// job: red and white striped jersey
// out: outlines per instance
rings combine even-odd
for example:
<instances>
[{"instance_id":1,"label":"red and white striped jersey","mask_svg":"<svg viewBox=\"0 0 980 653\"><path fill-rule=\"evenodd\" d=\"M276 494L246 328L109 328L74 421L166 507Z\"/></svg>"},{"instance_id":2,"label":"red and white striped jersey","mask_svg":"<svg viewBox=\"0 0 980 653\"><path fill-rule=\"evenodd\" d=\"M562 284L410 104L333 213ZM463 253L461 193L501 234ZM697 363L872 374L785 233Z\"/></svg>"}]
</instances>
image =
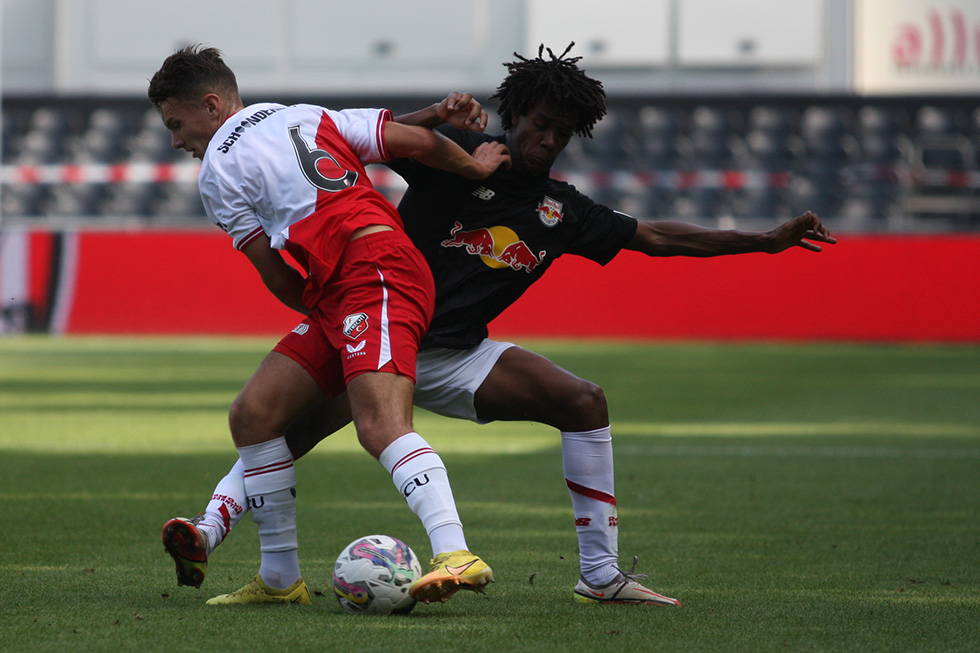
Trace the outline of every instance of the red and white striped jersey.
<instances>
[{"instance_id":1,"label":"red and white striped jersey","mask_svg":"<svg viewBox=\"0 0 980 653\"><path fill-rule=\"evenodd\" d=\"M291 226L315 213L321 218L316 229L325 231L323 241L335 250L330 258L338 256L356 228L370 224L388 224L401 229L397 210L374 189L364 169L365 164L385 161L389 158L383 139L383 123L391 118L390 111L382 109L352 109L337 111L318 106L301 104L289 106L271 103L253 104L228 118L211 139L197 180L208 217L232 236L235 247L241 250L263 231L268 235L274 248L283 249L287 243Z\"/></svg>"}]
</instances>

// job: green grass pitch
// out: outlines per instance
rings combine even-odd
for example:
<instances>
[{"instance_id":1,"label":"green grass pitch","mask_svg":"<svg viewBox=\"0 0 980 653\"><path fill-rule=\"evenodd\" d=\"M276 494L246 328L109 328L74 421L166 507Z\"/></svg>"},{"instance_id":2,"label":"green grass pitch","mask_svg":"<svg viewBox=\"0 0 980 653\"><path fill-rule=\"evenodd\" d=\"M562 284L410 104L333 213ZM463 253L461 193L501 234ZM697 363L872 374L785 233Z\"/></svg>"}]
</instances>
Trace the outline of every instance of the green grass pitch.
<instances>
[{"instance_id":1,"label":"green grass pitch","mask_svg":"<svg viewBox=\"0 0 980 653\"><path fill-rule=\"evenodd\" d=\"M315 594L313 606L215 608L203 601L245 583L259 567L255 525L247 518L212 557L208 578L200 590L176 586L171 561L160 545L160 527L170 516L195 514L236 457L226 427L226 408L274 340L0 337L0 650L65 651L619 651L969 651L980 644L980 347L835 344L591 343L531 342L526 345L604 387L610 405L616 454L621 563L629 565L635 554L652 587L684 602L682 609L577 605L570 596L578 571L570 503L562 479L558 434L541 425L513 423L478 426L418 412L416 428L444 455L470 545L494 567L498 579L485 597L463 592L444 605L420 605L406 617L353 617L343 614L332 595L329 576L339 549L357 536L378 532L403 538L425 559L430 555L426 536L379 464L358 448L353 432L346 428L297 465L301 560L305 578Z\"/></svg>"}]
</instances>

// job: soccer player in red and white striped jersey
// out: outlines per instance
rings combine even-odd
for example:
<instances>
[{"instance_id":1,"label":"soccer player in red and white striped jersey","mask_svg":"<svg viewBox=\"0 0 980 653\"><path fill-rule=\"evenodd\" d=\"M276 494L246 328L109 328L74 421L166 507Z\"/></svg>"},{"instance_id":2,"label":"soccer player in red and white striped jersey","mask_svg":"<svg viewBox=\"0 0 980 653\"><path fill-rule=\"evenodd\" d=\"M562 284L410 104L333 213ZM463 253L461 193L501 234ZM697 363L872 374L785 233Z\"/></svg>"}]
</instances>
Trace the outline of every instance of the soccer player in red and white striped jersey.
<instances>
[{"instance_id":1,"label":"soccer player in red and white striped jersey","mask_svg":"<svg viewBox=\"0 0 980 653\"><path fill-rule=\"evenodd\" d=\"M376 109L336 111L312 105L242 104L235 76L216 49L190 45L169 56L150 81L148 94L172 136L172 145L203 160L198 181L207 216L230 235L277 299L305 315L306 328L268 354L232 405L228 422L242 462L246 490L260 536L262 563L259 574L241 590L211 600L218 603L309 602L309 592L301 577L297 551L295 481L292 456L283 436L287 427L325 397L346 392L360 443L381 462L425 527L439 563L409 590L417 600L444 599L460 588L482 590L493 578L491 569L468 549L443 462L412 426L412 405L418 344L430 321L434 302L433 279L423 258L406 235L396 208L372 187L363 165L402 156L474 179L482 179L510 160L502 143L470 155L450 140L426 128L392 123L389 111ZM180 568L184 559L190 563L186 581L195 584L194 564L201 553L186 524L176 519L164 528L164 542ZM303 274L286 262L280 251L287 250L303 269ZM445 571L465 566L466 572Z\"/></svg>"}]
</instances>

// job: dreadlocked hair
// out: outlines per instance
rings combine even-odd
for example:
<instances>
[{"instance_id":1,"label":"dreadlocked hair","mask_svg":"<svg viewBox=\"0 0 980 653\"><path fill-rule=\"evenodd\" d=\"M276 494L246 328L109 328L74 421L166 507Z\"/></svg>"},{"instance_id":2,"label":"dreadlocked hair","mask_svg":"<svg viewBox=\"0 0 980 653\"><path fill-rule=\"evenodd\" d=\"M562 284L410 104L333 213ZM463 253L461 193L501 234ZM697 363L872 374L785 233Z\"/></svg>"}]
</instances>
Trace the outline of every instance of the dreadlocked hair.
<instances>
[{"instance_id":1,"label":"dreadlocked hair","mask_svg":"<svg viewBox=\"0 0 980 653\"><path fill-rule=\"evenodd\" d=\"M534 106L540 103L552 107L570 110L578 114L578 123L575 128L575 134L591 138L593 126L606 114L605 93L600 81L590 78L576 65L581 57L565 58L573 46L572 41L561 55L556 56L550 48L540 45L537 58L528 59L515 52L518 61L503 64L510 72L490 99L498 99L500 103L498 110L502 126L506 131L512 127L516 118L529 113ZM545 49L550 59L544 59Z\"/></svg>"}]
</instances>

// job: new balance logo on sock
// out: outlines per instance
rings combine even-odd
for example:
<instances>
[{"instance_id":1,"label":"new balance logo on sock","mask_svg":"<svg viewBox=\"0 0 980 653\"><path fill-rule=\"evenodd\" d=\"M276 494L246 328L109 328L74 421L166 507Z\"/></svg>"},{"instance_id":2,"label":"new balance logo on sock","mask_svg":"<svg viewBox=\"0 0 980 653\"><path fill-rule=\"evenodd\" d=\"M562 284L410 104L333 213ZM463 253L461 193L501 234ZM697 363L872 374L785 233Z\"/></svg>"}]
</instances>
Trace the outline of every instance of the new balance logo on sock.
<instances>
[{"instance_id":1,"label":"new balance logo on sock","mask_svg":"<svg viewBox=\"0 0 980 653\"><path fill-rule=\"evenodd\" d=\"M583 526L583 527L591 525L591 518L584 517L582 518L576 518L575 523L576 526Z\"/></svg>"}]
</instances>

